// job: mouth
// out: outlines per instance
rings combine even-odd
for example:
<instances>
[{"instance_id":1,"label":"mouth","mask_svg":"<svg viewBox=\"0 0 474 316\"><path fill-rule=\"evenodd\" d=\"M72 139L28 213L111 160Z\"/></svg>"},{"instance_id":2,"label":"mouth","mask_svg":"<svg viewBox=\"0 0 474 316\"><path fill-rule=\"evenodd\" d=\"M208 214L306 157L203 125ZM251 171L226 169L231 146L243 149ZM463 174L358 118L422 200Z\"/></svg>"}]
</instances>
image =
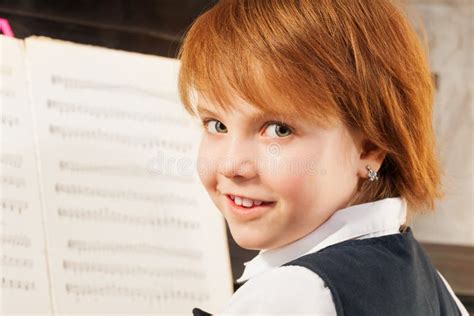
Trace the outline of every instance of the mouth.
<instances>
[{"instance_id":1,"label":"mouth","mask_svg":"<svg viewBox=\"0 0 474 316\"><path fill-rule=\"evenodd\" d=\"M226 197L230 205L232 210L236 213L240 215L245 214L255 214L259 212L259 211L263 211L272 207L276 204L276 201L264 201L245 199L248 201L243 201L243 199L237 198L236 200L235 196L227 194Z\"/></svg>"}]
</instances>

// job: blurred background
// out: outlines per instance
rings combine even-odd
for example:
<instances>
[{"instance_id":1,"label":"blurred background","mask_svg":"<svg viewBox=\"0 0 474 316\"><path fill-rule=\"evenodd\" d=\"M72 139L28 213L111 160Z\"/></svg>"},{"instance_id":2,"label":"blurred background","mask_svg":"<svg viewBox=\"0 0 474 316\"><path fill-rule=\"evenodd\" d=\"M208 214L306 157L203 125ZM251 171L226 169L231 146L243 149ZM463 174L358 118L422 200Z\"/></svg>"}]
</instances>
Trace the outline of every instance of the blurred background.
<instances>
[{"instance_id":1,"label":"blurred background","mask_svg":"<svg viewBox=\"0 0 474 316\"><path fill-rule=\"evenodd\" d=\"M416 217L413 226L415 235L429 254L438 269L443 274L470 312L474 313L474 248L472 200L473 159L472 155L473 109L472 95L473 79L473 0L406 0L409 15L415 20L421 19L427 31L431 66L437 89L434 111L434 125L436 130L440 160L445 171L444 180L447 199L438 202L436 213ZM23 38L33 35L42 35L58 39L128 51L175 58L184 32L196 17L218 1L204 0L78 0L74 1L44 0L0 0L0 17L8 20L16 38ZM239 286L236 282L243 270L243 263L251 259L257 252L244 250L237 246L227 229L235 291Z\"/></svg>"}]
</instances>

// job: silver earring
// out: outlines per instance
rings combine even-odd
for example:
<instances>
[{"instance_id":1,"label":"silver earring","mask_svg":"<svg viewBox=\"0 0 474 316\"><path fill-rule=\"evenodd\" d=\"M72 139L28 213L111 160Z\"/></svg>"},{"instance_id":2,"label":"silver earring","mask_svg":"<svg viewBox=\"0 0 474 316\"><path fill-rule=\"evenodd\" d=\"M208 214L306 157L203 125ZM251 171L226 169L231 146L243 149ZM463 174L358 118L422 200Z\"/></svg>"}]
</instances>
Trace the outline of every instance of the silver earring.
<instances>
[{"instance_id":1,"label":"silver earring","mask_svg":"<svg viewBox=\"0 0 474 316\"><path fill-rule=\"evenodd\" d=\"M368 165L367 164L366 168L368 171L367 175L368 175L370 181L372 182L378 180L379 178L377 174L377 171L375 171Z\"/></svg>"}]
</instances>

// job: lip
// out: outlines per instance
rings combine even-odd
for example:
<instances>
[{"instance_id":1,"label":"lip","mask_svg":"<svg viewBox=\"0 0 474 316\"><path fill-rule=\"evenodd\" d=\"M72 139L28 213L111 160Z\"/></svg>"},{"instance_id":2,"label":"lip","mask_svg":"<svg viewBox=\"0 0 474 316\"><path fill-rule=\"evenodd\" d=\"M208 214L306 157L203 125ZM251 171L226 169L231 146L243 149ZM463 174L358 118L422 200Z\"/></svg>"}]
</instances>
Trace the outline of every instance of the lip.
<instances>
[{"instance_id":1,"label":"lip","mask_svg":"<svg viewBox=\"0 0 474 316\"><path fill-rule=\"evenodd\" d=\"M245 219L251 219L259 216L270 209L273 208L276 203L277 202L263 203L262 204L257 206L255 205L250 208L245 208L247 207L237 205L230 197L230 195L225 195L227 202L228 203L233 214L240 218Z\"/></svg>"},{"instance_id":2,"label":"lip","mask_svg":"<svg viewBox=\"0 0 474 316\"><path fill-rule=\"evenodd\" d=\"M239 194L235 194L227 192L228 193L223 193L224 195L229 196L238 196L242 198L247 198L253 200L258 200L265 201L265 200L257 198L250 197L246 196L243 196ZM273 200L272 202L274 202Z\"/></svg>"}]
</instances>

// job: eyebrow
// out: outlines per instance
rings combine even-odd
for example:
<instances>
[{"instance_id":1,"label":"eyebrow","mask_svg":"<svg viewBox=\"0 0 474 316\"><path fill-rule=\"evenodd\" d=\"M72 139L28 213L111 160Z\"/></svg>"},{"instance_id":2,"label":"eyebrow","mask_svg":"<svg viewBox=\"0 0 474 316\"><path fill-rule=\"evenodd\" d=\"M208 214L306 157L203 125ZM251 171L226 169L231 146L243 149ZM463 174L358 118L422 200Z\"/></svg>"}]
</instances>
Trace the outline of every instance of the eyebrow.
<instances>
[{"instance_id":1,"label":"eyebrow","mask_svg":"<svg viewBox=\"0 0 474 316\"><path fill-rule=\"evenodd\" d=\"M206 115L218 116L217 114L212 111L209 110L200 106L199 104L197 107L197 111L199 115L208 114Z\"/></svg>"},{"instance_id":2,"label":"eyebrow","mask_svg":"<svg viewBox=\"0 0 474 316\"><path fill-rule=\"evenodd\" d=\"M269 113L261 112L256 113L251 115L250 120L254 121L254 122L259 120L265 117L270 116L277 116L281 118L283 118L283 116L281 115ZM204 115L208 115L218 117L219 115L210 110L209 110L198 105L197 108L197 110L200 116Z\"/></svg>"}]
</instances>

